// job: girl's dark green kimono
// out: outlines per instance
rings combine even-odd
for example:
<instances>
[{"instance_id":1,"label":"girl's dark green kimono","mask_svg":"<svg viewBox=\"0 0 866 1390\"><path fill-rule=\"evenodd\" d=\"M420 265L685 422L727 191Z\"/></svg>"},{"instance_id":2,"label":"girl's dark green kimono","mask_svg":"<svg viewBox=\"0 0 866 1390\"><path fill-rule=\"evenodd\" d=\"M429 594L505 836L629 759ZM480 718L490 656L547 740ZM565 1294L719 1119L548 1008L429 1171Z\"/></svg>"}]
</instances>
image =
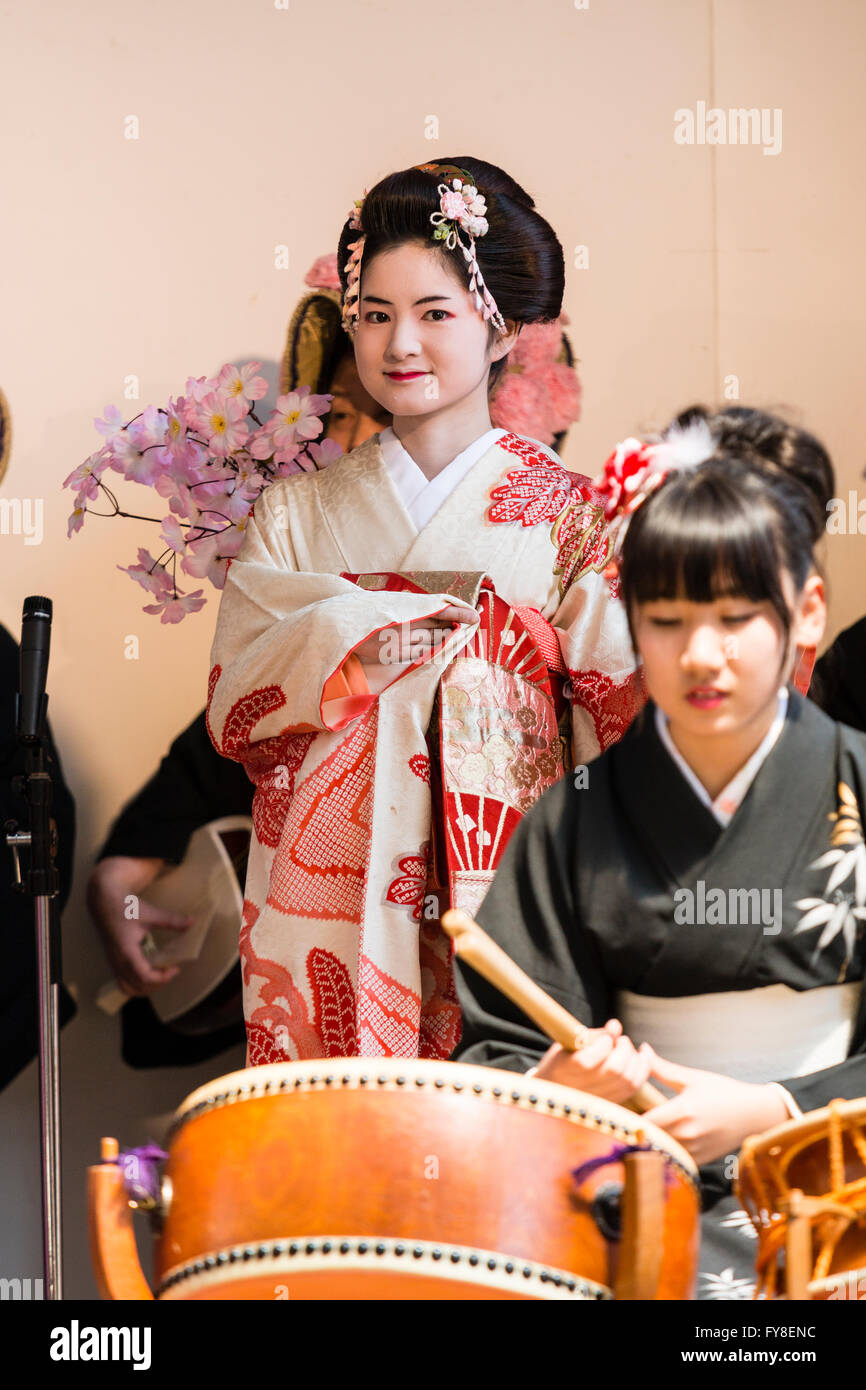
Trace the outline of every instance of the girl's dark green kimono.
<instances>
[{"instance_id":1,"label":"girl's dark green kimono","mask_svg":"<svg viewBox=\"0 0 866 1390\"><path fill-rule=\"evenodd\" d=\"M716 995L717 1015L727 1021L709 1055L692 1060L687 1034L676 1054L657 1048L671 1060L749 1079L780 1082L803 1111L866 1094L866 992L859 988L866 968L866 851L862 830L866 800L866 735L835 722L791 688L785 725L728 825L723 827L685 779L658 736L651 701L617 743L576 776L568 776L544 794L518 826L477 917L480 924L529 975L587 1026L600 1027L630 998L658 1013L658 999L692 999L705 1041ZM463 1036L453 1059L523 1072L538 1062L550 1043L520 1011L469 967L456 962L457 985L463 1012ZM698 1298L748 1298L753 1293L755 1237L724 1176L732 1162L721 1160L702 1169L704 1204ZM840 1006L830 1045L835 1064L792 1076L784 1067L821 1044L810 1005L820 999ZM730 1028L732 991L742 992L742 1008L734 998L737 1026ZM775 1021L768 1033L761 1011L772 1003ZM747 1058L748 1070L731 1069L731 1057ZM822 995L804 1000L803 993L823 987Z\"/></svg>"}]
</instances>

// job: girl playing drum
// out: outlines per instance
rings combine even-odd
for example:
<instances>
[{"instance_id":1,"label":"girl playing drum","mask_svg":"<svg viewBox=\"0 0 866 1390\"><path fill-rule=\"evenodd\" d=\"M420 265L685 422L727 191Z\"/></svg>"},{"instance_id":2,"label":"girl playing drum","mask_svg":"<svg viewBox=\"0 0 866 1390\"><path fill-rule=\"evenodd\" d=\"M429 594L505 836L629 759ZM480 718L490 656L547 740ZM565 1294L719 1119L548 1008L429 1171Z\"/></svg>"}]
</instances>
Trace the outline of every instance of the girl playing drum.
<instances>
[{"instance_id":1,"label":"girl playing drum","mask_svg":"<svg viewBox=\"0 0 866 1390\"><path fill-rule=\"evenodd\" d=\"M866 784L866 736L830 719L796 691L790 680L797 649L817 645L825 623L824 584L813 560L833 482L829 458L815 438L757 410L714 417L697 408L679 418L656 447L628 441L606 470L608 496L631 513L621 550L621 591L650 699L618 744L544 794L515 832L477 919L514 960L593 1031L577 1053L551 1046L515 1007L463 962L456 969L465 1025L458 1060L526 1071L623 1103L650 1077L673 1093L646 1115L684 1145L702 1168L705 1201L700 1298L749 1298L753 1288L754 1231L730 1191L742 1139L830 1101L866 1094L866 997L861 989L866 961L866 851L862 830Z\"/></svg>"}]
</instances>

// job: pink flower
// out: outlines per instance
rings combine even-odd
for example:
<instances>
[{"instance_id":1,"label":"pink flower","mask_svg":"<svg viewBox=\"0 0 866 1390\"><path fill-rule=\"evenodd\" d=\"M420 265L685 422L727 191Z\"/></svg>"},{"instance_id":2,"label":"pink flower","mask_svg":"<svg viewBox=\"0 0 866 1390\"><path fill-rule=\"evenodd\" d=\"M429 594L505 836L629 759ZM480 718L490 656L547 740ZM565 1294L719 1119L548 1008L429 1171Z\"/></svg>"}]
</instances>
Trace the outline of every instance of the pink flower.
<instances>
[{"instance_id":1,"label":"pink flower","mask_svg":"<svg viewBox=\"0 0 866 1390\"><path fill-rule=\"evenodd\" d=\"M195 496L199 506L203 506L203 500L209 498L222 495L236 475L234 469L226 462L220 467L215 459L212 465L200 469L201 477L196 481Z\"/></svg>"},{"instance_id":2,"label":"pink flower","mask_svg":"<svg viewBox=\"0 0 866 1390\"><path fill-rule=\"evenodd\" d=\"M180 481L172 473L166 473L158 478L154 486L157 493L169 503L171 510L175 515L188 519L194 523L198 521L199 511L195 495L190 488Z\"/></svg>"},{"instance_id":3,"label":"pink flower","mask_svg":"<svg viewBox=\"0 0 866 1390\"><path fill-rule=\"evenodd\" d=\"M188 427L185 415L185 402L183 396L176 401L170 398L165 418L165 429L163 451L163 462L169 467L177 467L184 470L193 465L200 455L201 447L188 437Z\"/></svg>"},{"instance_id":4,"label":"pink flower","mask_svg":"<svg viewBox=\"0 0 866 1390\"><path fill-rule=\"evenodd\" d=\"M186 536L175 516L169 515L163 519L160 536L170 548L179 554L183 554L186 548Z\"/></svg>"},{"instance_id":5,"label":"pink flower","mask_svg":"<svg viewBox=\"0 0 866 1390\"><path fill-rule=\"evenodd\" d=\"M164 468L159 457L160 450L149 446L146 453L138 448L130 430L112 440L112 466L122 473L126 479L146 485L153 485Z\"/></svg>"},{"instance_id":6,"label":"pink flower","mask_svg":"<svg viewBox=\"0 0 866 1390\"><path fill-rule=\"evenodd\" d=\"M126 432L138 448L143 451L154 446L163 446L168 432L168 418L165 412L150 404L139 416L127 426Z\"/></svg>"},{"instance_id":7,"label":"pink flower","mask_svg":"<svg viewBox=\"0 0 866 1390\"><path fill-rule=\"evenodd\" d=\"M321 443L311 442L307 445L307 450L319 470L323 469L343 455L343 449L336 441L330 438L324 438Z\"/></svg>"},{"instance_id":8,"label":"pink flower","mask_svg":"<svg viewBox=\"0 0 866 1390\"><path fill-rule=\"evenodd\" d=\"M318 257L305 276L305 282L309 287L340 290L340 283L336 253L330 253Z\"/></svg>"},{"instance_id":9,"label":"pink flower","mask_svg":"<svg viewBox=\"0 0 866 1390\"><path fill-rule=\"evenodd\" d=\"M269 480L262 474L249 458L239 455L237 461L237 488L241 490L249 497L254 499L267 484Z\"/></svg>"},{"instance_id":10,"label":"pink flower","mask_svg":"<svg viewBox=\"0 0 866 1390\"><path fill-rule=\"evenodd\" d=\"M555 433L565 430L580 419L582 390L579 378L575 370L566 364L553 362L539 372L537 378L546 393Z\"/></svg>"},{"instance_id":11,"label":"pink flower","mask_svg":"<svg viewBox=\"0 0 866 1390\"><path fill-rule=\"evenodd\" d=\"M274 457L277 464L277 477L284 478L302 473L311 473L317 471L314 463L306 451L295 445L294 448Z\"/></svg>"},{"instance_id":12,"label":"pink flower","mask_svg":"<svg viewBox=\"0 0 866 1390\"><path fill-rule=\"evenodd\" d=\"M561 342L561 327L558 320L551 323L536 323L525 325L522 329L514 346L508 356L509 369L519 366L526 371L534 370L552 363L560 350Z\"/></svg>"},{"instance_id":13,"label":"pink flower","mask_svg":"<svg viewBox=\"0 0 866 1390\"><path fill-rule=\"evenodd\" d=\"M75 508L68 518L67 538L71 538L72 534L80 530L84 523L85 507L76 504Z\"/></svg>"},{"instance_id":14,"label":"pink flower","mask_svg":"<svg viewBox=\"0 0 866 1390\"><path fill-rule=\"evenodd\" d=\"M222 391L214 391L203 398L197 410L197 425L207 439L208 449L217 457L224 457L244 444L249 433L247 421L248 409L245 401L238 398L227 398Z\"/></svg>"},{"instance_id":15,"label":"pink flower","mask_svg":"<svg viewBox=\"0 0 866 1390\"><path fill-rule=\"evenodd\" d=\"M203 377L197 378L189 377L186 382L185 389L185 394L178 403L179 409L182 405L182 412L185 423L189 429L198 429L198 409L204 397L214 391L217 387L217 379L213 377Z\"/></svg>"},{"instance_id":16,"label":"pink flower","mask_svg":"<svg viewBox=\"0 0 866 1390\"><path fill-rule=\"evenodd\" d=\"M278 449L288 448L298 440L315 439L322 431L321 415L327 408L332 398L330 394L312 395L308 386L303 386L277 399L275 410L267 423L272 426L274 442Z\"/></svg>"},{"instance_id":17,"label":"pink flower","mask_svg":"<svg viewBox=\"0 0 866 1390\"><path fill-rule=\"evenodd\" d=\"M328 409L332 398L332 394L311 394L309 386L305 385L297 390L277 398L276 408L261 428L253 434L249 442L249 454L258 459L273 458L275 463L292 463L302 444L321 433L323 427L320 416Z\"/></svg>"},{"instance_id":18,"label":"pink flower","mask_svg":"<svg viewBox=\"0 0 866 1390\"><path fill-rule=\"evenodd\" d=\"M226 397L249 401L254 401L266 396L268 389L268 382L264 377L254 375L262 365L260 361L253 361L239 369L232 364L225 364L218 375L218 388Z\"/></svg>"},{"instance_id":19,"label":"pink flower","mask_svg":"<svg viewBox=\"0 0 866 1390\"><path fill-rule=\"evenodd\" d=\"M542 385L533 375L507 371L502 377L490 402L490 416L494 426L507 429L516 434L536 439L545 444L552 444L554 432L552 415L547 395Z\"/></svg>"},{"instance_id":20,"label":"pink flower","mask_svg":"<svg viewBox=\"0 0 866 1390\"><path fill-rule=\"evenodd\" d=\"M242 533L239 541L234 538L235 527L228 527L218 533L205 536L196 541L189 542L187 552L180 565L184 572L196 578L205 578L217 588L223 589L227 567L227 556L237 552L243 538ZM240 525L245 525L246 518L242 518Z\"/></svg>"},{"instance_id":21,"label":"pink flower","mask_svg":"<svg viewBox=\"0 0 866 1390\"><path fill-rule=\"evenodd\" d=\"M160 599L175 590L173 583L163 566L159 565L146 549L138 548L138 563L127 567L117 566L118 569L129 574L137 582Z\"/></svg>"},{"instance_id":22,"label":"pink flower","mask_svg":"<svg viewBox=\"0 0 866 1390\"><path fill-rule=\"evenodd\" d=\"M308 385L281 397L268 422L250 432L251 403L267 395L268 381L258 373L262 363L255 361L238 366L224 363L217 377L187 377L185 395L170 399L165 410L151 404L125 426L117 407L106 406L104 417L93 422L105 438L103 447L70 473L64 484L76 489L74 508L68 520L68 536L82 528L90 500L100 495L101 475L110 467L128 479L152 487L170 512L149 518L160 526L159 543L172 553L168 571L146 549L139 549L137 564L116 567L140 584L156 601L145 610L173 623L203 607L202 589L190 595L178 594L174 581L176 557L181 556L181 568L222 588L231 560L240 552L248 519L258 496L275 478L326 466L343 452L334 441L311 442L323 432L321 417L331 404L331 394L312 394ZM334 275L336 256L321 259L315 268L321 276ZM104 494L119 514L120 507L109 492Z\"/></svg>"},{"instance_id":23,"label":"pink flower","mask_svg":"<svg viewBox=\"0 0 866 1390\"><path fill-rule=\"evenodd\" d=\"M142 611L154 615L159 614L162 623L178 623L189 613L199 611L207 601L202 596L203 590L199 589L189 594L167 595L157 603L145 605Z\"/></svg>"},{"instance_id":24,"label":"pink flower","mask_svg":"<svg viewBox=\"0 0 866 1390\"><path fill-rule=\"evenodd\" d=\"M233 526L219 536L219 549L221 556L233 558L239 553L244 540L248 517L244 517Z\"/></svg>"},{"instance_id":25,"label":"pink flower","mask_svg":"<svg viewBox=\"0 0 866 1390\"><path fill-rule=\"evenodd\" d=\"M95 499L99 492L99 480L103 472L109 467L111 460L111 452L107 446L89 457L84 463L80 465L67 477L62 485L66 487L77 487L80 497Z\"/></svg>"},{"instance_id":26,"label":"pink flower","mask_svg":"<svg viewBox=\"0 0 866 1390\"><path fill-rule=\"evenodd\" d=\"M93 422L97 430L106 437L109 442L124 429L122 417L118 408L112 405L107 405L104 410L104 419L94 418Z\"/></svg>"},{"instance_id":27,"label":"pink flower","mask_svg":"<svg viewBox=\"0 0 866 1390\"><path fill-rule=\"evenodd\" d=\"M216 388L218 383L216 377L188 377L185 388L187 403L199 403L204 397Z\"/></svg>"},{"instance_id":28,"label":"pink flower","mask_svg":"<svg viewBox=\"0 0 866 1390\"><path fill-rule=\"evenodd\" d=\"M467 211L466 204L460 191L448 190L440 197L440 209L444 217L450 221L462 221Z\"/></svg>"},{"instance_id":29,"label":"pink flower","mask_svg":"<svg viewBox=\"0 0 866 1390\"><path fill-rule=\"evenodd\" d=\"M126 479L149 486L154 484L166 466L162 445L168 428L166 416L155 407L149 405L140 416L112 438L108 449L110 466L123 474Z\"/></svg>"},{"instance_id":30,"label":"pink flower","mask_svg":"<svg viewBox=\"0 0 866 1390\"><path fill-rule=\"evenodd\" d=\"M201 514L205 525L218 527L225 521L235 522L246 516L250 510L255 499L246 495L243 490L236 487L231 490L226 490L206 500L206 504L201 504Z\"/></svg>"},{"instance_id":31,"label":"pink flower","mask_svg":"<svg viewBox=\"0 0 866 1390\"><path fill-rule=\"evenodd\" d=\"M246 447L249 454L257 460L272 459L274 448L271 430L267 423L258 428L249 436Z\"/></svg>"}]
</instances>

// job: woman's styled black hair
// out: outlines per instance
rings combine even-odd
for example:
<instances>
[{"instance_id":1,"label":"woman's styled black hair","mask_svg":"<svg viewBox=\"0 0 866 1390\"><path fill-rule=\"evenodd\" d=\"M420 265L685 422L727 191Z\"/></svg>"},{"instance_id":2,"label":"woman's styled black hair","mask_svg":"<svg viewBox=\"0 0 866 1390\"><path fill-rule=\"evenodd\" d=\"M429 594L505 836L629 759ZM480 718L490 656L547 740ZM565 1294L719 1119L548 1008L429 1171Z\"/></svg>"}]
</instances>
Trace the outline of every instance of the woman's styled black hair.
<instances>
[{"instance_id":1,"label":"woman's styled black hair","mask_svg":"<svg viewBox=\"0 0 866 1390\"><path fill-rule=\"evenodd\" d=\"M656 599L685 597L695 602L710 602L722 596L741 596L754 601L769 600L782 624L787 648L793 616L781 586L781 572L787 572L798 594L815 562L814 549L824 530L828 504L834 493L833 467L826 449L813 435L766 412L737 406L714 414L699 405L679 414L664 433L704 421L716 445L713 456L695 467L671 472L634 512L623 540L620 569L621 590L634 643L633 610L636 605Z\"/></svg>"},{"instance_id":2,"label":"woman's styled black hair","mask_svg":"<svg viewBox=\"0 0 866 1390\"><path fill-rule=\"evenodd\" d=\"M538 212L530 195L503 170L484 161L466 155L437 159L435 166L453 165L469 173L486 202L489 231L475 241L477 259L485 282L503 318L521 324L554 321L560 314L564 289L564 259L562 247L552 228ZM454 174L411 168L387 175L365 194L360 220L365 237L361 273L373 256L389 248L417 240L439 252L466 290L469 286L467 264L458 246L449 251L441 241L434 240L430 214L439 208L438 184L449 183ZM346 287L345 265L349 258L348 246L359 236L346 222L339 239L338 266L343 293ZM506 368L507 356L491 365L489 382L491 386ZM495 340L497 330L488 323L490 344Z\"/></svg>"}]
</instances>

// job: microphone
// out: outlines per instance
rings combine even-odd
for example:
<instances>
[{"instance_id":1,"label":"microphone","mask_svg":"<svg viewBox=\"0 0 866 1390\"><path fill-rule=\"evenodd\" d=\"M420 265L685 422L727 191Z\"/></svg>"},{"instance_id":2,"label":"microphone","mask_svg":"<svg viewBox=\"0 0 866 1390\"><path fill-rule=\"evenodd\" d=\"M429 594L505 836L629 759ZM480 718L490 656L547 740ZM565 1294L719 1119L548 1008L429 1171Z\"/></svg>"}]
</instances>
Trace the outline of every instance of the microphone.
<instances>
[{"instance_id":1,"label":"microphone","mask_svg":"<svg viewBox=\"0 0 866 1390\"><path fill-rule=\"evenodd\" d=\"M30 743L37 742L44 736L47 699L45 692L49 655L51 625L53 608L51 599L43 596L29 596L24 601L22 617L22 633L20 651L20 671L17 716L18 740Z\"/></svg>"}]
</instances>

